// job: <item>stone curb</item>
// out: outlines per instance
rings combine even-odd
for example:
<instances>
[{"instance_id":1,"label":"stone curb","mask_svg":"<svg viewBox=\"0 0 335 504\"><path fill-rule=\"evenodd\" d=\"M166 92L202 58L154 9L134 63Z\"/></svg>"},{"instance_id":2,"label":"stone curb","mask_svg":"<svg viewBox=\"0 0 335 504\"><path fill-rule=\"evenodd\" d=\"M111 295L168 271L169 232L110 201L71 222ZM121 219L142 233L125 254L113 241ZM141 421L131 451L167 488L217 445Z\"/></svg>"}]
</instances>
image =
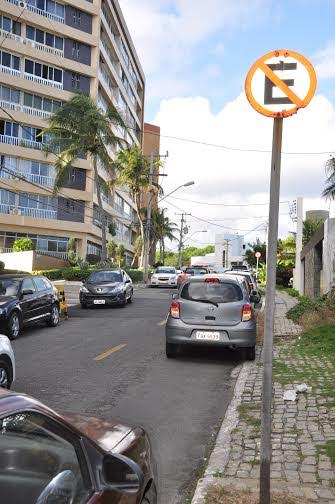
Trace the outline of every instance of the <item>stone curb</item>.
<instances>
[{"instance_id":1,"label":"stone curb","mask_svg":"<svg viewBox=\"0 0 335 504\"><path fill-rule=\"evenodd\" d=\"M233 370L232 375L233 379L237 374L237 380L235 385L232 399L227 409L219 432L215 444L213 451L209 459L209 462L203 478L199 480L192 500L192 504L204 504L206 491L209 484L218 480L213 474L223 471L229 460L229 456L231 447L231 433L237 425L239 418L238 407L241 403L242 396L247 379L251 371L257 364L257 360L254 362L246 362L238 368Z\"/></svg>"}]
</instances>

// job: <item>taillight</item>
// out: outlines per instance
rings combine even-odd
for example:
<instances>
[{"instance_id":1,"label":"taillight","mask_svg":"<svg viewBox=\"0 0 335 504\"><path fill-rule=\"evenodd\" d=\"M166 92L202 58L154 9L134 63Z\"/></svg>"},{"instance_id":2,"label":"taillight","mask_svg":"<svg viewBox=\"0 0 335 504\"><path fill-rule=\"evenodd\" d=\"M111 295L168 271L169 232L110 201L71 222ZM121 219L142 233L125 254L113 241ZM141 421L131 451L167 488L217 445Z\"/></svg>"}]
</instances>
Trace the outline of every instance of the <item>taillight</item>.
<instances>
[{"instance_id":1,"label":"taillight","mask_svg":"<svg viewBox=\"0 0 335 504\"><path fill-rule=\"evenodd\" d=\"M215 278L205 278L205 283L219 283L219 278L213 277Z\"/></svg>"},{"instance_id":2,"label":"taillight","mask_svg":"<svg viewBox=\"0 0 335 504\"><path fill-rule=\"evenodd\" d=\"M173 302L170 307L170 314L172 318L180 318L180 304L177 302Z\"/></svg>"},{"instance_id":3,"label":"taillight","mask_svg":"<svg viewBox=\"0 0 335 504\"><path fill-rule=\"evenodd\" d=\"M241 320L244 321L248 321L252 319L253 315L253 311L251 306L249 305L244 305L242 309L242 315Z\"/></svg>"}]
</instances>

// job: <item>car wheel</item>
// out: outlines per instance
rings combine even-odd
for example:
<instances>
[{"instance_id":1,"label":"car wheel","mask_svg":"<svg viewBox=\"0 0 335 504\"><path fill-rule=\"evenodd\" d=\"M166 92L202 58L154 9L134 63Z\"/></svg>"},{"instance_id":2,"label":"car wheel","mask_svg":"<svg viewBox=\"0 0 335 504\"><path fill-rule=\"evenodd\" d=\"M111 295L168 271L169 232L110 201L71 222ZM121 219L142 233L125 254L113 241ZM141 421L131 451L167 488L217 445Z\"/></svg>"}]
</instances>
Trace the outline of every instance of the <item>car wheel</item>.
<instances>
[{"instance_id":1,"label":"car wheel","mask_svg":"<svg viewBox=\"0 0 335 504\"><path fill-rule=\"evenodd\" d=\"M173 344L169 343L166 343L166 357L169 358L174 358L177 356L178 350L178 345Z\"/></svg>"},{"instance_id":2,"label":"car wheel","mask_svg":"<svg viewBox=\"0 0 335 504\"><path fill-rule=\"evenodd\" d=\"M126 296L125 294L124 299L120 304L120 306L124 308L127 304L127 301Z\"/></svg>"},{"instance_id":3,"label":"car wheel","mask_svg":"<svg viewBox=\"0 0 335 504\"><path fill-rule=\"evenodd\" d=\"M50 327L56 327L59 323L59 307L57 304L53 304L51 308L51 313L47 323Z\"/></svg>"},{"instance_id":4,"label":"car wheel","mask_svg":"<svg viewBox=\"0 0 335 504\"><path fill-rule=\"evenodd\" d=\"M10 367L8 363L0 359L0 388L4 388L9 389L11 385L11 372Z\"/></svg>"},{"instance_id":5,"label":"car wheel","mask_svg":"<svg viewBox=\"0 0 335 504\"><path fill-rule=\"evenodd\" d=\"M146 491L142 501L141 500L141 504L157 504L157 491L154 483L152 483L149 489Z\"/></svg>"},{"instance_id":6,"label":"car wheel","mask_svg":"<svg viewBox=\"0 0 335 504\"><path fill-rule=\"evenodd\" d=\"M11 315L8 321L7 333L8 337L12 340L16 339L19 335L20 331L20 317L17 311L16 311L11 314Z\"/></svg>"},{"instance_id":7,"label":"car wheel","mask_svg":"<svg viewBox=\"0 0 335 504\"><path fill-rule=\"evenodd\" d=\"M130 296L127 301L129 305L130 304L131 304L133 300L133 291L132 291Z\"/></svg>"},{"instance_id":8,"label":"car wheel","mask_svg":"<svg viewBox=\"0 0 335 504\"><path fill-rule=\"evenodd\" d=\"M246 350L247 353L246 354L247 360L252 361L256 360L255 359L256 354L255 351L255 346L251 347L248 347Z\"/></svg>"}]
</instances>

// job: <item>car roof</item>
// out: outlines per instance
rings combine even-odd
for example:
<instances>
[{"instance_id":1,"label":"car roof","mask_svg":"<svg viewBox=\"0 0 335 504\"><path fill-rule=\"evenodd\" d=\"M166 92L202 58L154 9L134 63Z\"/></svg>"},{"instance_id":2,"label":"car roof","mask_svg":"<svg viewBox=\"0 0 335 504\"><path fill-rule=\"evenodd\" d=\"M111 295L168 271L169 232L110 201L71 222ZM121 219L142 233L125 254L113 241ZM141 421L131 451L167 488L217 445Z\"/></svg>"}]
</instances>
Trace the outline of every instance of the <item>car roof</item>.
<instances>
[{"instance_id":1,"label":"car roof","mask_svg":"<svg viewBox=\"0 0 335 504\"><path fill-rule=\"evenodd\" d=\"M28 277L35 277L40 275L32 275L28 273L27 274L23 273L19 273L17 274L2 274L0 275L0 279L5 278L22 279Z\"/></svg>"},{"instance_id":2,"label":"car roof","mask_svg":"<svg viewBox=\"0 0 335 504\"><path fill-rule=\"evenodd\" d=\"M227 281L235 283L239 285L244 282L243 281L243 280L237 276L231 275L228 276L224 274L204 274L206 275L196 276L192 277L187 280L186 283L188 282L192 283L204 281L207 278L217 278L220 280Z\"/></svg>"},{"instance_id":3,"label":"car roof","mask_svg":"<svg viewBox=\"0 0 335 504\"><path fill-rule=\"evenodd\" d=\"M100 268L102 269L98 269L91 272L92 275L92 273L101 272L120 272L123 270L120 268Z\"/></svg>"},{"instance_id":4,"label":"car roof","mask_svg":"<svg viewBox=\"0 0 335 504\"><path fill-rule=\"evenodd\" d=\"M240 276L247 275L252 275L252 272L248 270L230 270L225 273L238 275Z\"/></svg>"}]
</instances>

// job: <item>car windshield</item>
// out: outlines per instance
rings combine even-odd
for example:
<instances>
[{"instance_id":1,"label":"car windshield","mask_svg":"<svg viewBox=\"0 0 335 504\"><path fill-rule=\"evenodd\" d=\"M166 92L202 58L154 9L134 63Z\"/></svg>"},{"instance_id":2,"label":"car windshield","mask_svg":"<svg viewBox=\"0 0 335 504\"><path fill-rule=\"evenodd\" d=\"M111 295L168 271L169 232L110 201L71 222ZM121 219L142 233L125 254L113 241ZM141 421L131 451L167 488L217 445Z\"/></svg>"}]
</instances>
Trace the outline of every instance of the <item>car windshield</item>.
<instances>
[{"instance_id":1,"label":"car windshield","mask_svg":"<svg viewBox=\"0 0 335 504\"><path fill-rule=\"evenodd\" d=\"M16 296L18 293L19 288L20 284L20 280L16 279L6 278L8 279L1 279L0 282L0 296Z\"/></svg>"},{"instance_id":2,"label":"car windshield","mask_svg":"<svg viewBox=\"0 0 335 504\"><path fill-rule=\"evenodd\" d=\"M156 271L157 274L163 273L166 274L175 274L175 269L173 268L157 268Z\"/></svg>"},{"instance_id":3,"label":"car windshield","mask_svg":"<svg viewBox=\"0 0 335 504\"><path fill-rule=\"evenodd\" d=\"M242 292L239 286L231 283L221 283L217 282L213 283L201 282L190 282L185 285L181 293L181 298L192 301L209 301L213 303L227 303L241 301L243 298Z\"/></svg>"},{"instance_id":4,"label":"car windshield","mask_svg":"<svg viewBox=\"0 0 335 504\"><path fill-rule=\"evenodd\" d=\"M122 282L122 276L120 272L118 271L100 271L93 273L88 279L88 283L105 283L103 282L109 283Z\"/></svg>"},{"instance_id":5,"label":"car windshield","mask_svg":"<svg viewBox=\"0 0 335 504\"><path fill-rule=\"evenodd\" d=\"M209 271L205 268L187 268L185 271L186 274L195 275L201 275L209 273L207 272Z\"/></svg>"}]
</instances>

